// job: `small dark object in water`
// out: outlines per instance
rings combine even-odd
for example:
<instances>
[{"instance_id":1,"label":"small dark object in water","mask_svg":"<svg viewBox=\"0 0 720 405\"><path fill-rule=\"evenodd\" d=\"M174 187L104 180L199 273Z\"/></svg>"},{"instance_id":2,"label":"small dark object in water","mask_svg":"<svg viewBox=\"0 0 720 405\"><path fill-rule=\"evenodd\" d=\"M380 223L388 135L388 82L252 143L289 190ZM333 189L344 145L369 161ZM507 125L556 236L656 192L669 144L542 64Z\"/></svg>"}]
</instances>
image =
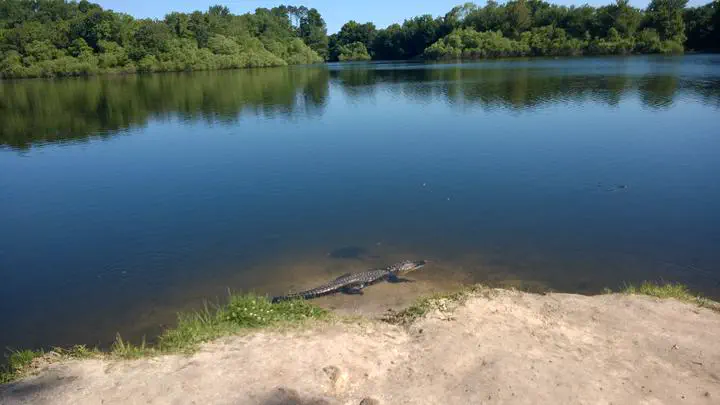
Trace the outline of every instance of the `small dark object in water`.
<instances>
[{"instance_id":1,"label":"small dark object in water","mask_svg":"<svg viewBox=\"0 0 720 405\"><path fill-rule=\"evenodd\" d=\"M605 185L601 182L597 182L596 186L599 188L604 188L606 191L611 192L629 189L629 185L625 184L616 184L608 186L609 185Z\"/></svg>"},{"instance_id":2,"label":"small dark object in water","mask_svg":"<svg viewBox=\"0 0 720 405\"><path fill-rule=\"evenodd\" d=\"M358 259L367 253L367 249L357 246L348 246L339 248L332 251L327 255L332 258L343 259Z\"/></svg>"}]
</instances>

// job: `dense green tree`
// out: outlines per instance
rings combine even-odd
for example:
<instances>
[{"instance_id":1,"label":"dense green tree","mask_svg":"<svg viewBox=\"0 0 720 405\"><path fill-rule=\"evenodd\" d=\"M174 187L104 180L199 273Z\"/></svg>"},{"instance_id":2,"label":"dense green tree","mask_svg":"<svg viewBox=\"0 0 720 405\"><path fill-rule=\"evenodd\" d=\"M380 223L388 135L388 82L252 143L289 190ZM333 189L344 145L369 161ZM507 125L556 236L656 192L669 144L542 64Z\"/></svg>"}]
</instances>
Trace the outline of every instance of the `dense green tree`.
<instances>
[{"instance_id":1,"label":"dense green tree","mask_svg":"<svg viewBox=\"0 0 720 405\"><path fill-rule=\"evenodd\" d=\"M137 61L149 55L157 55L168 50L171 37L171 32L168 27L164 25L151 20L145 20L140 22L139 27L133 35L131 57Z\"/></svg>"},{"instance_id":2,"label":"dense green tree","mask_svg":"<svg viewBox=\"0 0 720 405\"><path fill-rule=\"evenodd\" d=\"M503 25L503 32L507 35L517 38L523 32L528 30L532 25L532 16L526 0L513 0L506 4L505 8L507 16Z\"/></svg>"},{"instance_id":3,"label":"dense green tree","mask_svg":"<svg viewBox=\"0 0 720 405\"><path fill-rule=\"evenodd\" d=\"M411 58L422 54L426 48L436 41L440 36L440 30L442 26L442 19L435 19L430 15L424 15L405 21L402 26L404 41L403 48L407 56Z\"/></svg>"},{"instance_id":4,"label":"dense green tree","mask_svg":"<svg viewBox=\"0 0 720 405\"><path fill-rule=\"evenodd\" d=\"M62 0L2 0L0 4L0 78L22 77L82 75L100 72L120 72L221 69L306 63L315 63L323 59L319 54L327 54L326 30L324 20L315 9L282 6L271 9L258 9L253 13L234 16L226 6L212 6L205 12L197 11L189 14L174 12L167 14L163 20L136 20L127 15L102 9L99 5L87 1L73 2Z\"/></svg>"},{"instance_id":5,"label":"dense green tree","mask_svg":"<svg viewBox=\"0 0 720 405\"><path fill-rule=\"evenodd\" d=\"M297 26L298 35L303 41L309 47L324 59L327 59L329 51L328 46L328 40L326 23L318 11L314 8L310 9L303 7L298 7L296 13L298 21Z\"/></svg>"},{"instance_id":6,"label":"dense green tree","mask_svg":"<svg viewBox=\"0 0 720 405\"><path fill-rule=\"evenodd\" d=\"M634 35L642 23L643 17L642 11L631 6L628 0L617 0L615 4L610 5L598 8L596 20L599 25L595 27L599 36L605 36L612 27L623 37L630 37Z\"/></svg>"},{"instance_id":7,"label":"dense green tree","mask_svg":"<svg viewBox=\"0 0 720 405\"><path fill-rule=\"evenodd\" d=\"M595 9L587 5L582 5L584 6L576 7L572 6L568 8L564 24L562 25L571 36L576 37L583 37L587 35L591 35L596 28L595 19Z\"/></svg>"},{"instance_id":8,"label":"dense green tree","mask_svg":"<svg viewBox=\"0 0 720 405\"><path fill-rule=\"evenodd\" d=\"M173 12L165 16L164 22L177 37L182 38L193 38L194 34L190 27L190 18L187 14L175 12Z\"/></svg>"},{"instance_id":9,"label":"dense green tree","mask_svg":"<svg viewBox=\"0 0 720 405\"><path fill-rule=\"evenodd\" d=\"M684 18L686 30L686 34L688 38L686 44L689 49L716 49L720 48L718 32L713 20L716 15L720 15L720 10L718 9L719 1L699 7L685 9L684 14Z\"/></svg>"},{"instance_id":10,"label":"dense green tree","mask_svg":"<svg viewBox=\"0 0 720 405\"><path fill-rule=\"evenodd\" d=\"M358 41L347 45L340 45L339 48L338 60L343 61L359 61L370 60L371 58L364 44Z\"/></svg>"},{"instance_id":11,"label":"dense green tree","mask_svg":"<svg viewBox=\"0 0 720 405\"><path fill-rule=\"evenodd\" d=\"M478 31L496 31L502 29L506 19L506 14L505 7L499 5L495 0L488 0L485 7L481 8L476 8L468 13L464 20L462 26L472 28Z\"/></svg>"},{"instance_id":12,"label":"dense green tree","mask_svg":"<svg viewBox=\"0 0 720 405\"><path fill-rule=\"evenodd\" d=\"M471 28L456 30L431 46L425 52L426 57L433 59L483 58L510 56L519 56L528 55L530 51L526 44L522 44L517 41L512 40L503 36L502 32L498 31L490 31L478 32Z\"/></svg>"},{"instance_id":13,"label":"dense green tree","mask_svg":"<svg viewBox=\"0 0 720 405\"><path fill-rule=\"evenodd\" d=\"M686 41L685 28L685 23L683 17L683 12L688 0L651 0L646 12L648 25L656 29L663 40L669 40L682 44Z\"/></svg>"},{"instance_id":14,"label":"dense green tree","mask_svg":"<svg viewBox=\"0 0 720 405\"><path fill-rule=\"evenodd\" d=\"M451 31L457 28L465 26L465 22L467 18L478 10L478 6L473 3L469 2L459 6L455 7L447 13L444 17L444 22Z\"/></svg>"},{"instance_id":15,"label":"dense green tree","mask_svg":"<svg viewBox=\"0 0 720 405\"><path fill-rule=\"evenodd\" d=\"M408 55L405 48L405 36L402 27L398 24L393 24L385 29L379 30L376 35L372 45L372 48L376 59L387 60L408 59Z\"/></svg>"},{"instance_id":16,"label":"dense green tree","mask_svg":"<svg viewBox=\"0 0 720 405\"><path fill-rule=\"evenodd\" d=\"M69 53L73 56L77 58L82 58L84 59L92 57L93 53L93 48L88 45L84 38L76 38L71 44L68 49Z\"/></svg>"},{"instance_id":17,"label":"dense green tree","mask_svg":"<svg viewBox=\"0 0 720 405\"><path fill-rule=\"evenodd\" d=\"M372 49L372 45L375 39L377 32L375 25L369 22L364 24L360 24L352 20L342 26L340 32L329 37L329 50L330 60L338 60L344 46L347 50L349 46L355 43L361 43L365 47L366 52ZM357 49L354 45L352 49Z\"/></svg>"},{"instance_id":18,"label":"dense green tree","mask_svg":"<svg viewBox=\"0 0 720 405\"><path fill-rule=\"evenodd\" d=\"M712 19L712 23L713 35L710 36L714 38L713 43L711 48L716 49L720 49L720 0L715 0L713 3L714 9L715 11Z\"/></svg>"},{"instance_id":19,"label":"dense green tree","mask_svg":"<svg viewBox=\"0 0 720 405\"><path fill-rule=\"evenodd\" d=\"M646 28L639 32L637 36L635 47L636 50L641 53L657 53L662 52L663 48L663 44L661 40L659 35L655 29L651 28Z\"/></svg>"}]
</instances>

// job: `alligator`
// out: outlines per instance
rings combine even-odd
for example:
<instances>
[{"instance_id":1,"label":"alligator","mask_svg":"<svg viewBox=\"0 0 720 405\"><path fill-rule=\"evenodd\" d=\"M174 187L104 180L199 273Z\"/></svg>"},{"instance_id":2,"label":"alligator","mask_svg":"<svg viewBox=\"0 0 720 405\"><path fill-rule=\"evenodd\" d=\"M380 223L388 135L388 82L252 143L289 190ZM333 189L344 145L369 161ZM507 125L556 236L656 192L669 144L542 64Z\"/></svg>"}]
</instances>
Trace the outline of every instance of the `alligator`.
<instances>
[{"instance_id":1,"label":"alligator","mask_svg":"<svg viewBox=\"0 0 720 405\"><path fill-rule=\"evenodd\" d=\"M348 294L363 294L362 290L369 285L382 281L394 283L411 281L398 276L403 275L423 267L427 261L422 261L404 261L382 269L375 269L354 273L347 273L340 276L334 280L312 289L296 293L292 293L282 296L277 296L272 298L272 303L296 299L311 299L340 292Z\"/></svg>"}]
</instances>

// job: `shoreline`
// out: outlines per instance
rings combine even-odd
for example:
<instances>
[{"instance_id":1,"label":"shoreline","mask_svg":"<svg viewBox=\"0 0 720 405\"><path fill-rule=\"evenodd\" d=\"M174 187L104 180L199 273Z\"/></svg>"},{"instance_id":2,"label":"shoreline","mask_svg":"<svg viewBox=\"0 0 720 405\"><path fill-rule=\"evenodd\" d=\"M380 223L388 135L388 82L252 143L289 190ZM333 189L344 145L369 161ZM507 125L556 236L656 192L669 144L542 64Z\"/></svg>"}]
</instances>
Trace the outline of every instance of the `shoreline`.
<instances>
[{"instance_id":1,"label":"shoreline","mask_svg":"<svg viewBox=\"0 0 720 405\"><path fill-rule=\"evenodd\" d=\"M599 315L614 315L614 322L624 322L633 327L638 339L646 333L659 333L668 338L666 331L674 327L674 322L692 322L682 317L699 316L712 327L702 329L704 334L720 330L720 304L694 296L683 286L676 284L661 285L646 283L638 287L628 286L623 292L591 296L552 293L540 294L473 286L454 292L421 299L404 310L389 312L379 318L372 319L361 316L342 316L318 307L307 301L293 301L283 305L270 305L264 297L244 296L231 297L229 305L189 315L181 315L178 328L165 331L158 346L132 345L119 338L110 354L81 346L32 356L26 353L22 366L15 371L11 379L21 378L0 388L0 398L6 398L11 403L43 403L42 396L71 395L64 388L65 382L47 392L61 391L66 394L43 394L44 390L23 395L24 390L60 372L69 387L83 383L81 368L96 367L126 369L142 365L188 362L197 357L213 357L213 348L221 347L225 350L254 353L248 344L261 346L267 349L271 342L282 341L287 351L304 350L289 337L303 336L311 342L332 340L341 350L349 349L335 334L362 341L369 338L358 332L367 329L380 330L409 339L404 333L426 329L428 323L442 326L436 332L451 331L463 325L488 321L487 316L498 322L506 322L505 316L531 307L537 310L524 319L522 328L529 328L550 315L562 318L576 311L575 305L587 305L593 322L601 329L610 332L619 325L604 324ZM623 321L616 312L629 310L629 315L645 322L642 312L658 312L657 325L634 325L630 319ZM715 349L709 342L707 350L719 350L713 355L710 373L720 376L720 349ZM509 345L515 336L501 334L482 338L497 339ZM276 363L272 373L293 373L292 369ZM569 336L582 340L599 338L591 334ZM129 378L127 374L112 373L111 380ZM338 400L326 392L315 392L330 401ZM297 393L298 387L283 387L285 393ZM694 332L684 331L684 339L692 341ZM75 397L67 403L91 403ZM555 304L560 305L547 314L544 309ZM161 396L151 403L165 403ZM378 358L360 354L369 361ZM339 369L344 370L353 365L339 365ZM513 308L520 301L528 305ZM243 315L249 308L254 315ZM496 307L494 311L487 312L488 306ZM222 356L212 360L222 363ZM436 346L428 343L427 351ZM82 376L70 379L69 374ZM162 378L176 378L169 374ZM307 386L299 392L308 392ZM379 395L387 401L387 395ZM343 357L339 361L352 359ZM720 396L719 392L709 395Z\"/></svg>"},{"instance_id":2,"label":"shoreline","mask_svg":"<svg viewBox=\"0 0 720 405\"><path fill-rule=\"evenodd\" d=\"M50 75L10 77L0 77L0 83L7 83L22 82L30 80L43 80L50 81L72 79L139 76L145 76L157 74L185 74L207 72L247 71L269 69L307 67L327 67L331 65L336 65L366 63L405 63L410 62L430 65L464 63L474 63L488 61L542 60L575 59L653 57L677 57L712 54L719 54L720 50L686 50L680 53L655 53L599 54L561 55L533 55L511 56L455 58L449 57L438 59L423 58L417 59L380 59L362 60L328 61L311 63L259 66L235 67L208 69L161 70L145 71L134 69L111 69L89 73L61 75Z\"/></svg>"}]
</instances>

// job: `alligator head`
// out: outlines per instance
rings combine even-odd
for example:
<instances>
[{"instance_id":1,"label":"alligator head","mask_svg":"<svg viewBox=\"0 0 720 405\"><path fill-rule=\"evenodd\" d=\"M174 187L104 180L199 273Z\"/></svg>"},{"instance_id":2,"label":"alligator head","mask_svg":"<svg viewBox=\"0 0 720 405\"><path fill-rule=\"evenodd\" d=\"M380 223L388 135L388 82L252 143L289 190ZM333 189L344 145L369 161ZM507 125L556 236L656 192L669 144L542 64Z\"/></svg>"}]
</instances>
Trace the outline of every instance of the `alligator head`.
<instances>
[{"instance_id":1,"label":"alligator head","mask_svg":"<svg viewBox=\"0 0 720 405\"><path fill-rule=\"evenodd\" d=\"M401 262L391 266L388 270L396 274L406 274L419 269L425 266L426 262L425 260L417 261L411 261L408 260Z\"/></svg>"}]
</instances>

